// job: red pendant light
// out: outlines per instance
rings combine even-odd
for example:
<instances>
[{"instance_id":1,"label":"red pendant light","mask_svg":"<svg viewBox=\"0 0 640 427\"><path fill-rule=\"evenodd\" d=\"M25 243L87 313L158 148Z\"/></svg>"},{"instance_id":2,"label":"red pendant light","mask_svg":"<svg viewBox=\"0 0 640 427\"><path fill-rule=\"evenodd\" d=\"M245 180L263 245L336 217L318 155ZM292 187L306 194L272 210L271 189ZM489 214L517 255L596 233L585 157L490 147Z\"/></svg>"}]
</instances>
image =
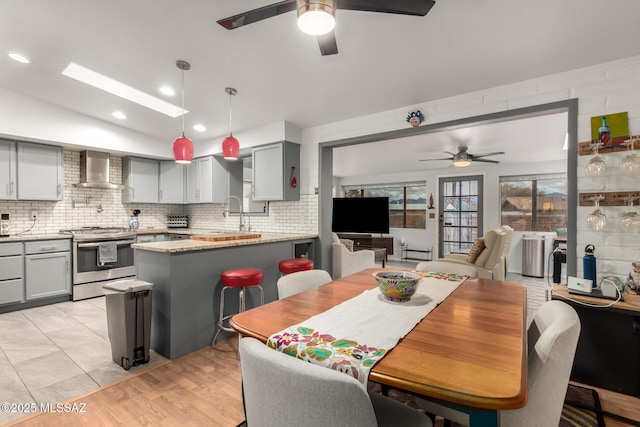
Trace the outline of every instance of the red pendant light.
<instances>
[{"instance_id":1,"label":"red pendant light","mask_svg":"<svg viewBox=\"0 0 640 427\"><path fill-rule=\"evenodd\" d=\"M239 155L239 142L232 134L231 127L232 129L232 120L231 97L237 94L236 89L228 87L229 88L225 88L225 92L229 95L229 111L230 123L229 127L230 129L229 136L225 137L222 143L222 147L223 155L224 159L229 160L237 160Z\"/></svg>"},{"instance_id":2,"label":"red pendant light","mask_svg":"<svg viewBox=\"0 0 640 427\"><path fill-rule=\"evenodd\" d=\"M175 139L173 143L173 147L174 157L176 162L186 164L191 163L193 157L194 149L192 141L185 137L184 130L184 118L186 111L182 113L182 132L181 136ZM184 111L184 71L190 69L190 64L183 60L177 60L176 65L182 72L182 108Z\"/></svg>"}]
</instances>

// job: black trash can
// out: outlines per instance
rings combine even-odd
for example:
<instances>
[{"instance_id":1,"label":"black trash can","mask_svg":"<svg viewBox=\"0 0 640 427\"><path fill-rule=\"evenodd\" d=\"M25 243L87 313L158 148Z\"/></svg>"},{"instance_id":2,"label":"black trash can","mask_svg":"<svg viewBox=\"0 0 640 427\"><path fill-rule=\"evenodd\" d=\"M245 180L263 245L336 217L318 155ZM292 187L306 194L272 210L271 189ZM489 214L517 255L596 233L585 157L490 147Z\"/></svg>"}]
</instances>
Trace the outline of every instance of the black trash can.
<instances>
[{"instance_id":1,"label":"black trash can","mask_svg":"<svg viewBox=\"0 0 640 427\"><path fill-rule=\"evenodd\" d=\"M152 293L154 284L147 282L133 279L116 281L103 286L105 291L108 329L109 338L111 345L113 361L127 370L132 366L149 362Z\"/></svg>"}]
</instances>

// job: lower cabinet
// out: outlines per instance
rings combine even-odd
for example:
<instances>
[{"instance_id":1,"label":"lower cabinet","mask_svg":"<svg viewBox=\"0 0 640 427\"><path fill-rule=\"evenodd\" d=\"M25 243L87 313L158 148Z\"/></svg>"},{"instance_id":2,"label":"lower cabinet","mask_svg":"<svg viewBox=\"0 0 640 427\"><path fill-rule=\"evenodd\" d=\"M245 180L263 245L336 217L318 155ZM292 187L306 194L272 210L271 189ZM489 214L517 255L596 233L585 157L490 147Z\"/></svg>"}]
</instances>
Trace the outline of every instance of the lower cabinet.
<instances>
[{"instance_id":1,"label":"lower cabinet","mask_svg":"<svg viewBox=\"0 0 640 427\"><path fill-rule=\"evenodd\" d=\"M67 240L25 242L25 296L27 300L66 295L71 294L71 263L70 242Z\"/></svg>"},{"instance_id":2,"label":"lower cabinet","mask_svg":"<svg viewBox=\"0 0 640 427\"><path fill-rule=\"evenodd\" d=\"M24 301L23 261L23 247L22 243L8 243L4 244L0 244L0 304L14 303Z\"/></svg>"}]
</instances>

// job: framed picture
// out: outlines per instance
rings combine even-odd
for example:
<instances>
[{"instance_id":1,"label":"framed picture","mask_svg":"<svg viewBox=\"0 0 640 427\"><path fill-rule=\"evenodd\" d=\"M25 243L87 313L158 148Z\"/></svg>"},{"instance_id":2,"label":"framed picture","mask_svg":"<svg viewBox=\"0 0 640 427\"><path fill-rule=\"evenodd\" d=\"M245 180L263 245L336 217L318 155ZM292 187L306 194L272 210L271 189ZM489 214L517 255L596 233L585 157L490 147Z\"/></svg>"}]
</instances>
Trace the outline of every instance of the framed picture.
<instances>
[{"instance_id":1,"label":"framed picture","mask_svg":"<svg viewBox=\"0 0 640 427\"><path fill-rule=\"evenodd\" d=\"M602 115L591 117L591 138L593 142L598 140L603 143L603 146L613 146L620 145L629 136L628 119L628 112L623 112L619 113ZM606 128L608 128L609 135L603 135L603 127L605 132L607 132Z\"/></svg>"}]
</instances>

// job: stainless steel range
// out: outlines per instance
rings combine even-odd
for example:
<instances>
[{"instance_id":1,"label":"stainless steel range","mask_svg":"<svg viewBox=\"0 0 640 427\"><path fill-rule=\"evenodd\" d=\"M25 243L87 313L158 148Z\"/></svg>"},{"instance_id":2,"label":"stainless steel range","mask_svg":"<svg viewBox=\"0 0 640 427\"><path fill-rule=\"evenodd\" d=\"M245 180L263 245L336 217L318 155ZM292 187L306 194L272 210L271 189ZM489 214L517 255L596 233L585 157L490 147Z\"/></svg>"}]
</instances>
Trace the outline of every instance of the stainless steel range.
<instances>
[{"instance_id":1,"label":"stainless steel range","mask_svg":"<svg viewBox=\"0 0 640 427\"><path fill-rule=\"evenodd\" d=\"M73 237L73 288L72 297L74 301L104 295L103 286L109 282L126 278L132 278L136 276L135 251L131 246L135 241L136 233L125 228L85 227L78 229L61 230L61 233L70 233Z\"/></svg>"}]
</instances>

